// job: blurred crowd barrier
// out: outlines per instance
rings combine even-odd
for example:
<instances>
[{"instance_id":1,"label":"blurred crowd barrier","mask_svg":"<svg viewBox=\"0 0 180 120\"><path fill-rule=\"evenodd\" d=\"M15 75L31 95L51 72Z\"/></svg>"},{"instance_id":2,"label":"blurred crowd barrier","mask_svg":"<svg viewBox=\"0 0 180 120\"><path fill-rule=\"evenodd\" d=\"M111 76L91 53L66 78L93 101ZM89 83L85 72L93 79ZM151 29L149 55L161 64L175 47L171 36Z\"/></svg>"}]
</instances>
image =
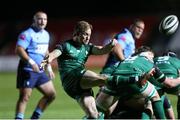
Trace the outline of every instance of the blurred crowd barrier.
<instances>
[{"instance_id":1,"label":"blurred crowd barrier","mask_svg":"<svg viewBox=\"0 0 180 120\"><path fill-rule=\"evenodd\" d=\"M0 72L13 72L17 70L18 63L19 61L19 57L12 55L14 56L10 55L7 55L9 56L0 56Z\"/></svg>"},{"instance_id":2,"label":"blurred crowd barrier","mask_svg":"<svg viewBox=\"0 0 180 120\"><path fill-rule=\"evenodd\" d=\"M17 71L17 67L19 62L19 57L12 55L14 56L10 55L7 55L9 56L0 56L0 72L15 72ZM87 62L86 61L86 66L90 68L90 67L97 68L95 67L100 68L105 64L105 63L107 55L102 55L100 56L90 56ZM58 69L57 66L57 62L55 59L51 64L53 68L53 69L57 70Z\"/></svg>"}]
</instances>

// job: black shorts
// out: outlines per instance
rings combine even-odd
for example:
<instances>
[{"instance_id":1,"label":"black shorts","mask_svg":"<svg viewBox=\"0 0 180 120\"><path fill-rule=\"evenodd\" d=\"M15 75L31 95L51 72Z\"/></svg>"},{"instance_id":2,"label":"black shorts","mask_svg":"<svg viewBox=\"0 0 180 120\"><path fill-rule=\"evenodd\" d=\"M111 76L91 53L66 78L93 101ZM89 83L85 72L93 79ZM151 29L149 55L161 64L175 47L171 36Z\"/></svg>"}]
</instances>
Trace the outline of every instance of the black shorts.
<instances>
[{"instance_id":1,"label":"black shorts","mask_svg":"<svg viewBox=\"0 0 180 120\"><path fill-rule=\"evenodd\" d=\"M77 68L68 72L68 74L62 78L61 76L61 78L64 89L69 96L77 100L78 99L82 96L85 95L89 95L93 96L93 91L90 87L90 89L82 89L80 85L80 80L81 80L83 76L86 71L83 67L78 67L80 68Z\"/></svg>"}]
</instances>

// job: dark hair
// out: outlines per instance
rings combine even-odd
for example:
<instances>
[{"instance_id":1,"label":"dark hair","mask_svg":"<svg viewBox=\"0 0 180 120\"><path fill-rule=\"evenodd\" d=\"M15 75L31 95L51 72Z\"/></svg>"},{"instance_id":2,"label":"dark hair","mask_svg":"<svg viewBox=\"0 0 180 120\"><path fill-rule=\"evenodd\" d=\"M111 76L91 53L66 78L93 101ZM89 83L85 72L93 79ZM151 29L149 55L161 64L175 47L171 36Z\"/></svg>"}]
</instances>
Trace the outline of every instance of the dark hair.
<instances>
[{"instance_id":1,"label":"dark hair","mask_svg":"<svg viewBox=\"0 0 180 120\"><path fill-rule=\"evenodd\" d=\"M177 55L174 51L170 50L169 50L165 52L164 51L163 56L164 56L177 57Z\"/></svg>"},{"instance_id":2,"label":"dark hair","mask_svg":"<svg viewBox=\"0 0 180 120\"><path fill-rule=\"evenodd\" d=\"M92 30L93 29L92 25L85 21L79 21L78 23L77 21L76 27L75 25L73 35L77 35L77 34L85 32L86 30L90 28Z\"/></svg>"},{"instance_id":3,"label":"dark hair","mask_svg":"<svg viewBox=\"0 0 180 120\"><path fill-rule=\"evenodd\" d=\"M138 55L139 54L143 52L149 52L147 51L152 52L153 52L151 48L147 46L140 46L140 47L136 49L134 54L132 56Z\"/></svg>"},{"instance_id":4,"label":"dark hair","mask_svg":"<svg viewBox=\"0 0 180 120\"><path fill-rule=\"evenodd\" d=\"M141 19L139 18L135 18L137 19L134 19L132 24L135 25L138 23L136 22L140 22L144 23L145 22Z\"/></svg>"}]
</instances>

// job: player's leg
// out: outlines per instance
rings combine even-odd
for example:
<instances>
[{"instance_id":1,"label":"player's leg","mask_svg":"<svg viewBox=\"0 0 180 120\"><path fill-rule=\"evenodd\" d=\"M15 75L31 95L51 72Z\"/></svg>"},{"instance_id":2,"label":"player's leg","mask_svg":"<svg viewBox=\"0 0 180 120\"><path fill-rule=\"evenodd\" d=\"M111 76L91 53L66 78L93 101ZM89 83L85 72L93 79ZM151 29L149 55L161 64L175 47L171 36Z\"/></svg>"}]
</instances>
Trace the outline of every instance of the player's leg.
<instances>
[{"instance_id":1,"label":"player's leg","mask_svg":"<svg viewBox=\"0 0 180 120\"><path fill-rule=\"evenodd\" d=\"M149 100L145 102L144 105L144 109L141 115L141 119L152 119L153 117L153 113L152 104L150 100Z\"/></svg>"},{"instance_id":2,"label":"player's leg","mask_svg":"<svg viewBox=\"0 0 180 120\"><path fill-rule=\"evenodd\" d=\"M19 92L19 97L17 102L16 105L15 118L18 119L24 119L24 115L26 108L26 106L28 102L32 92L32 88L33 88L36 81L36 79L34 79L32 80L33 75L31 71L27 71L23 69L22 70L19 66L17 76L17 80L16 87L18 88Z\"/></svg>"},{"instance_id":3,"label":"player's leg","mask_svg":"<svg viewBox=\"0 0 180 120\"><path fill-rule=\"evenodd\" d=\"M92 119L100 117L99 116L99 114L97 110L95 100L93 96L89 94L85 94L82 96L77 100L82 109L84 110L86 114L86 118L88 119Z\"/></svg>"},{"instance_id":4,"label":"player's leg","mask_svg":"<svg viewBox=\"0 0 180 120\"><path fill-rule=\"evenodd\" d=\"M120 104L124 105L124 107L128 108L129 111L132 111L130 112L135 114L134 115L133 117L136 119L151 119L153 113L151 101L148 100L148 102L145 98L145 97L142 96L137 94L138 95L135 95L128 99L126 99Z\"/></svg>"},{"instance_id":5,"label":"player's leg","mask_svg":"<svg viewBox=\"0 0 180 120\"><path fill-rule=\"evenodd\" d=\"M80 82L80 85L82 89L86 89L98 86L102 86L106 84L106 81L109 77L106 75L102 74L98 74L92 71L88 70L83 74L83 76Z\"/></svg>"},{"instance_id":6,"label":"player's leg","mask_svg":"<svg viewBox=\"0 0 180 120\"><path fill-rule=\"evenodd\" d=\"M167 119L175 119L175 117L173 109L170 101L166 95L162 95L164 96L161 96L161 100L163 101L163 104L165 112Z\"/></svg>"},{"instance_id":7,"label":"player's leg","mask_svg":"<svg viewBox=\"0 0 180 120\"><path fill-rule=\"evenodd\" d=\"M105 82L107 78L107 76L105 75L98 74L92 71L88 70L83 74L83 76L80 82L81 88L86 89L93 88L91 87L101 86L105 85Z\"/></svg>"},{"instance_id":8,"label":"player's leg","mask_svg":"<svg viewBox=\"0 0 180 120\"><path fill-rule=\"evenodd\" d=\"M179 120L180 116L180 88L179 90L180 86L179 85L173 88L165 89L165 92L172 95L176 95L178 97L177 104L177 115ZM172 111L170 111L172 114L170 115L174 115L173 114L173 108L172 110L170 109ZM170 100L169 103L171 107L172 105L170 104Z\"/></svg>"},{"instance_id":9,"label":"player's leg","mask_svg":"<svg viewBox=\"0 0 180 120\"><path fill-rule=\"evenodd\" d=\"M38 90L43 94L43 96L39 101L37 106L34 112L33 113L32 117L30 118L35 119L41 118L40 117L42 113L55 98L56 94L55 88L54 87L52 81L50 81L44 84L39 87L38 86Z\"/></svg>"},{"instance_id":10,"label":"player's leg","mask_svg":"<svg viewBox=\"0 0 180 120\"><path fill-rule=\"evenodd\" d=\"M51 80L47 80L49 79L45 77L47 76L45 74L41 75L42 80L38 81L37 84L39 87L36 88L43 94L43 96L39 101L34 112L33 113L31 117L32 119L36 119L40 118L40 117L45 109L47 108L50 103L53 103L51 102L55 99L56 93L54 86Z\"/></svg>"},{"instance_id":11,"label":"player's leg","mask_svg":"<svg viewBox=\"0 0 180 120\"><path fill-rule=\"evenodd\" d=\"M139 118L144 119L151 119L153 114L152 105L150 100L146 100L146 98L142 96L138 95L134 95L133 97L129 99L124 101L123 104L129 108L129 109L134 110L134 113L137 113L137 116L134 117L137 119L141 119ZM141 112L141 116L138 116L138 113Z\"/></svg>"},{"instance_id":12,"label":"player's leg","mask_svg":"<svg viewBox=\"0 0 180 120\"><path fill-rule=\"evenodd\" d=\"M131 84L136 82L136 79L140 79L136 77L140 77L142 76L129 77L120 75L116 76L110 76L103 74L98 74L92 71L88 70L83 74L82 80L81 78L80 84L83 89L86 89L98 86L108 85L112 86L110 85L117 85L115 84L119 85L122 84L120 85L125 84Z\"/></svg>"},{"instance_id":13,"label":"player's leg","mask_svg":"<svg viewBox=\"0 0 180 120\"><path fill-rule=\"evenodd\" d=\"M108 76L104 75L98 74L94 72L93 71L87 70L83 75L82 79L80 81L80 85L82 89L87 89L98 86L102 86L105 85L105 84L107 77ZM89 96L89 100L86 101L91 101L90 103L93 105L89 105L89 102L88 105L85 101L81 100L83 104L81 104L81 107L85 110L87 115L90 116L92 116L92 118L97 118L99 117L98 113L99 114L96 107L95 99L94 97L90 98Z\"/></svg>"},{"instance_id":14,"label":"player's leg","mask_svg":"<svg viewBox=\"0 0 180 120\"><path fill-rule=\"evenodd\" d=\"M100 111L106 114L106 115L110 115L114 110L118 102L117 103L117 98L116 98L113 96L109 94L105 93L105 91L101 91L101 93L100 91L96 99L96 105L99 111Z\"/></svg>"},{"instance_id":15,"label":"player's leg","mask_svg":"<svg viewBox=\"0 0 180 120\"><path fill-rule=\"evenodd\" d=\"M153 111L155 115L156 118L159 119L164 119L166 118L165 115L163 104L157 91L154 86L155 85L153 85L149 82L145 83L147 84L142 88L141 94L145 97L151 100L152 104Z\"/></svg>"},{"instance_id":16,"label":"player's leg","mask_svg":"<svg viewBox=\"0 0 180 120\"><path fill-rule=\"evenodd\" d=\"M32 92L32 89L30 88L20 88L19 91L19 96L18 100L16 104L16 112L15 119L24 119L24 115L26 107Z\"/></svg>"}]
</instances>

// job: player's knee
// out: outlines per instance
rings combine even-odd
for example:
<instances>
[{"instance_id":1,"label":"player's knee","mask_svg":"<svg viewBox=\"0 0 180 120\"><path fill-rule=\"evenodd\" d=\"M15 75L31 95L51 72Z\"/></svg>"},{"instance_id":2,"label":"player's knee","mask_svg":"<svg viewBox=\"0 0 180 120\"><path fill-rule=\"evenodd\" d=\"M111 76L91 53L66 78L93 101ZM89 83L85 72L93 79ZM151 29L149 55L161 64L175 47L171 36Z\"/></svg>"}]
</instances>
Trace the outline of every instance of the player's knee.
<instances>
[{"instance_id":1,"label":"player's knee","mask_svg":"<svg viewBox=\"0 0 180 120\"><path fill-rule=\"evenodd\" d=\"M89 116L91 118L98 118L98 111L96 110L90 110L89 113L88 117Z\"/></svg>"},{"instance_id":2,"label":"player's knee","mask_svg":"<svg viewBox=\"0 0 180 120\"><path fill-rule=\"evenodd\" d=\"M26 94L27 95L20 95L19 101L20 100L22 102L28 102L30 98L30 95Z\"/></svg>"},{"instance_id":3,"label":"player's knee","mask_svg":"<svg viewBox=\"0 0 180 120\"><path fill-rule=\"evenodd\" d=\"M96 107L94 106L89 106L87 107L86 108L86 113L89 118L93 119L94 118L98 118L98 114L99 114Z\"/></svg>"},{"instance_id":4,"label":"player's knee","mask_svg":"<svg viewBox=\"0 0 180 120\"><path fill-rule=\"evenodd\" d=\"M145 110L144 108L144 113L145 113L151 118L153 115L153 111L150 109L146 108Z\"/></svg>"},{"instance_id":5,"label":"player's knee","mask_svg":"<svg viewBox=\"0 0 180 120\"><path fill-rule=\"evenodd\" d=\"M54 91L50 93L47 95L47 97L48 101L52 101L55 100L56 96L56 92Z\"/></svg>"},{"instance_id":6,"label":"player's knee","mask_svg":"<svg viewBox=\"0 0 180 120\"><path fill-rule=\"evenodd\" d=\"M156 91L154 95L151 99L151 101L157 101L161 100L161 99L158 93Z\"/></svg>"}]
</instances>

